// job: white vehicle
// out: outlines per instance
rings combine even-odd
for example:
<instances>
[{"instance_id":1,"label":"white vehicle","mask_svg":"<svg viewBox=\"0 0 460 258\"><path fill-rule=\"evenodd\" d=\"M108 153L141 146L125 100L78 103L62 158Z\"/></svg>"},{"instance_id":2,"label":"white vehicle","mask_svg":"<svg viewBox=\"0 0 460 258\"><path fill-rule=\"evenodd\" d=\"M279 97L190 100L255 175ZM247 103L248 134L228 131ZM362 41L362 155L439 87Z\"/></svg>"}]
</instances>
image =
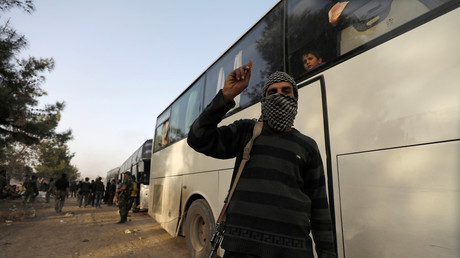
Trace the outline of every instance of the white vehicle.
<instances>
[{"instance_id":1,"label":"white vehicle","mask_svg":"<svg viewBox=\"0 0 460 258\"><path fill-rule=\"evenodd\" d=\"M117 167L108 171L105 180L105 185L107 186L109 182L111 182L113 180L117 181L118 178L119 180L120 167Z\"/></svg>"},{"instance_id":2,"label":"white vehicle","mask_svg":"<svg viewBox=\"0 0 460 258\"><path fill-rule=\"evenodd\" d=\"M171 235L184 234L191 257L204 257L209 251L209 241L228 190L235 160L219 160L197 153L188 146L186 140L190 125L221 88L225 78L234 68L253 60L253 69L249 87L236 99L237 105L220 124L229 124L238 119L256 118L260 116L260 93L263 82L269 74L277 70L285 71L294 76L299 85L299 107L294 127L316 140L320 148L327 178L328 192L339 257L460 257L460 50L460 0L388 0L348 1L341 13L332 7L336 1L312 0L287 0L279 2L191 84L157 119L152 157L149 213ZM315 50L321 54L321 64L306 72L301 57L309 50Z\"/></svg>"},{"instance_id":3,"label":"white vehicle","mask_svg":"<svg viewBox=\"0 0 460 258\"><path fill-rule=\"evenodd\" d=\"M137 182L140 182L139 189L139 208L133 209L136 211L148 211L149 195L149 188L151 160L152 143L152 139L148 139L120 166L121 179L124 173L129 172L135 176Z\"/></svg>"}]
</instances>

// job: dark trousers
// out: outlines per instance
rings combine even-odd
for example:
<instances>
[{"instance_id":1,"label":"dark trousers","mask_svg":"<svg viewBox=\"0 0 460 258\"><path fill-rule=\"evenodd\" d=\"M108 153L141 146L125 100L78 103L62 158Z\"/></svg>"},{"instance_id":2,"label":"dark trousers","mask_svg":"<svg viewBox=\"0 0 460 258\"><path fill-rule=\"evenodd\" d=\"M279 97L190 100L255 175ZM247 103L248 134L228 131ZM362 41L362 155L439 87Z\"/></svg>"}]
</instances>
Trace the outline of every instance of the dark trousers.
<instances>
[{"instance_id":1,"label":"dark trousers","mask_svg":"<svg viewBox=\"0 0 460 258\"><path fill-rule=\"evenodd\" d=\"M129 213L129 206L128 208L129 202L129 197L121 195L119 200L119 204L118 204L121 221L127 221L128 211Z\"/></svg>"},{"instance_id":2,"label":"dark trousers","mask_svg":"<svg viewBox=\"0 0 460 258\"><path fill-rule=\"evenodd\" d=\"M88 203L88 193L80 193L79 195L78 204L80 208L82 206L82 202L84 198L84 207L86 207Z\"/></svg>"},{"instance_id":3,"label":"dark trousers","mask_svg":"<svg viewBox=\"0 0 460 258\"><path fill-rule=\"evenodd\" d=\"M97 209L97 207L101 208L101 203L103 196L103 192L101 191L96 191L95 196L95 205Z\"/></svg>"},{"instance_id":4,"label":"dark trousers","mask_svg":"<svg viewBox=\"0 0 460 258\"><path fill-rule=\"evenodd\" d=\"M64 205L65 201L65 200L67 193L66 191L58 190L56 191L55 200L55 211L58 212L62 212L62 209Z\"/></svg>"}]
</instances>

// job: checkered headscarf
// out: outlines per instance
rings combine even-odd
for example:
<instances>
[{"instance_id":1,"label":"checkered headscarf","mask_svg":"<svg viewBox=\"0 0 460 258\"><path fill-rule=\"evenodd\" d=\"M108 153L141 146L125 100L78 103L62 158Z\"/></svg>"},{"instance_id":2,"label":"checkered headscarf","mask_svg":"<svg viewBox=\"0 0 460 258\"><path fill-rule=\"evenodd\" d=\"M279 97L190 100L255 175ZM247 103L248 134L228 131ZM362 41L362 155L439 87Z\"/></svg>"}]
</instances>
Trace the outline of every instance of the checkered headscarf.
<instances>
[{"instance_id":1,"label":"checkered headscarf","mask_svg":"<svg viewBox=\"0 0 460 258\"><path fill-rule=\"evenodd\" d=\"M295 81L291 76L284 72L278 71L277 71L269 75L269 76L265 82L262 89L262 98L264 98L266 94L266 92L269 86L275 83L282 82L288 82L292 84L294 91L294 95L297 100L298 98L298 91L297 86Z\"/></svg>"}]
</instances>

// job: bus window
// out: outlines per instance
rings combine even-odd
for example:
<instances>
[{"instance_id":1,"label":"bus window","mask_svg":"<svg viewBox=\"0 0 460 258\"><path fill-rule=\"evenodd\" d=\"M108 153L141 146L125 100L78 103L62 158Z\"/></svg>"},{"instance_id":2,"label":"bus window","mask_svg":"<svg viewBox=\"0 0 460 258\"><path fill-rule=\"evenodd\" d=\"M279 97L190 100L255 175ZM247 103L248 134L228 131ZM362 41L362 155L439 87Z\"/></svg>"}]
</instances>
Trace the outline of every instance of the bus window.
<instances>
[{"instance_id":1,"label":"bus window","mask_svg":"<svg viewBox=\"0 0 460 258\"><path fill-rule=\"evenodd\" d=\"M288 63L288 72L297 79L309 72L314 70L337 56L337 34L336 30L328 21L327 16L330 9L336 1L315 0L313 1L292 0L287 2L287 41Z\"/></svg>"},{"instance_id":2,"label":"bus window","mask_svg":"<svg viewBox=\"0 0 460 258\"><path fill-rule=\"evenodd\" d=\"M447 0L432 1L426 0L388 0L384 1L380 0L374 0L370 1L350 1L343 9L341 13L337 17L337 26L341 28L340 37L340 54L344 54L400 26L449 1Z\"/></svg>"},{"instance_id":3,"label":"bus window","mask_svg":"<svg viewBox=\"0 0 460 258\"><path fill-rule=\"evenodd\" d=\"M158 150L167 145L168 141L168 134L169 124L169 120L166 121L156 128L156 134L155 132L156 137L155 138L154 151Z\"/></svg>"},{"instance_id":4,"label":"bus window","mask_svg":"<svg viewBox=\"0 0 460 258\"><path fill-rule=\"evenodd\" d=\"M171 143L178 141L186 137L191 125L196 118L201 112L202 93L203 83L204 79L201 79L195 84L175 102L172 106L170 119L171 123L170 128L171 127L169 138Z\"/></svg>"},{"instance_id":5,"label":"bus window","mask_svg":"<svg viewBox=\"0 0 460 258\"><path fill-rule=\"evenodd\" d=\"M168 142L169 123L169 119L168 121L166 121L163 125L161 136L161 141L160 143L161 147L166 146Z\"/></svg>"},{"instance_id":6,"label":"bus window","mask_svg":"<svg viewBox=\"0 0 460 258\"><path fill-rule=\"evenodd\" d=\"M203 77L196 83L190 91L187 108L186 107L185 120L185 131L187 135L189 131L192 124L202 111L202 98L204 83L204 77Z\"/></svg>"},{"instance_id":7,"label":"bus window","mask_svg":"<svg viewBox=\"0 0 460 258\"><path fill-rule=\"evenodd\" d=\"M244 108L260 100L260 91L264 81L269 74L278 70L283 70L283 38L282 33L283 3L281 2L259 23L254 26L244 37L233 46L212 66L206 71L206 76L204 106L208 105L219 90L219 87L223 87L223 81L234 68L240 64L245 64L251 59L254 64L249 85L247 89L240 94L239 107L229 112L236 112L239 108Z\"/></svg>"},{"instance_id":8,"label":"bus window","mask_svg":"<svg viewBox=\"0 0 460 258\"><path fill-rule=\"evenodd\" d=\"M157 119L157 126L155 131L154 146L153 148L155 152L165 146L168 142L169 118L170 120L170 108L169 108L163 112Z\"/></svg>"}]
</instances>

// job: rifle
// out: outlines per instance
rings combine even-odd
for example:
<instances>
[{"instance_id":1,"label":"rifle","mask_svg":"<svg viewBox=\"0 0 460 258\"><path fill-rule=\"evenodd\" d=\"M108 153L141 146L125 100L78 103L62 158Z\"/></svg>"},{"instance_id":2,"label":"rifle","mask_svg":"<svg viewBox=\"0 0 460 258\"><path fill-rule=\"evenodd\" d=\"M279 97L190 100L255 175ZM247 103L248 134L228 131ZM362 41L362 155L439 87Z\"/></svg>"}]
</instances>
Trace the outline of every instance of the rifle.
<instances>
[{"instance_id":1,"label":"rifle","mask_svg":"<svg viewBox=\"0 0 460 258\"><path fill-rule=\"evenodd\" d=\"M243 153L243 157L238 169L238 172L227 197L216 224L216 228L214 233L210 241L211 247L211 251L208 258L213 258L219 247L223 239L225 231L225 214L229 203L232 197L237 184L240 177L243 169L246 163L250 157L250 153L254 139L262 132L263 122L256 122L253 131L253 136L244 148Z\"/></svg>"},{"instance_id":2,"label":"rifle","mask_svg":"<svg viewBox=\"0 0 460 258\"><path fill-rule=\"evenodd\" d=\"M211 251L209 255L209 258L214 258L214 256L216 253L223 239L224 234L225 230L225 222L223 223L217 223L216 225L216 229L210 241L211 245Z\"/></svg>"},{"instance_id":3,"label":"rifle","mask_svg":"<svg viewBox=\"0 0 460 258\"><path fill-rule=\"evenodd\" d=\"M223 238L225 231L225 222L224 217L227 207L227 203L225 203L222 209L216 224L215 231L210 241L211 247L211 251L209 255L209 258L214 258L214 256L218 249L223 239Z\"/></svg>"}]
</instances>

